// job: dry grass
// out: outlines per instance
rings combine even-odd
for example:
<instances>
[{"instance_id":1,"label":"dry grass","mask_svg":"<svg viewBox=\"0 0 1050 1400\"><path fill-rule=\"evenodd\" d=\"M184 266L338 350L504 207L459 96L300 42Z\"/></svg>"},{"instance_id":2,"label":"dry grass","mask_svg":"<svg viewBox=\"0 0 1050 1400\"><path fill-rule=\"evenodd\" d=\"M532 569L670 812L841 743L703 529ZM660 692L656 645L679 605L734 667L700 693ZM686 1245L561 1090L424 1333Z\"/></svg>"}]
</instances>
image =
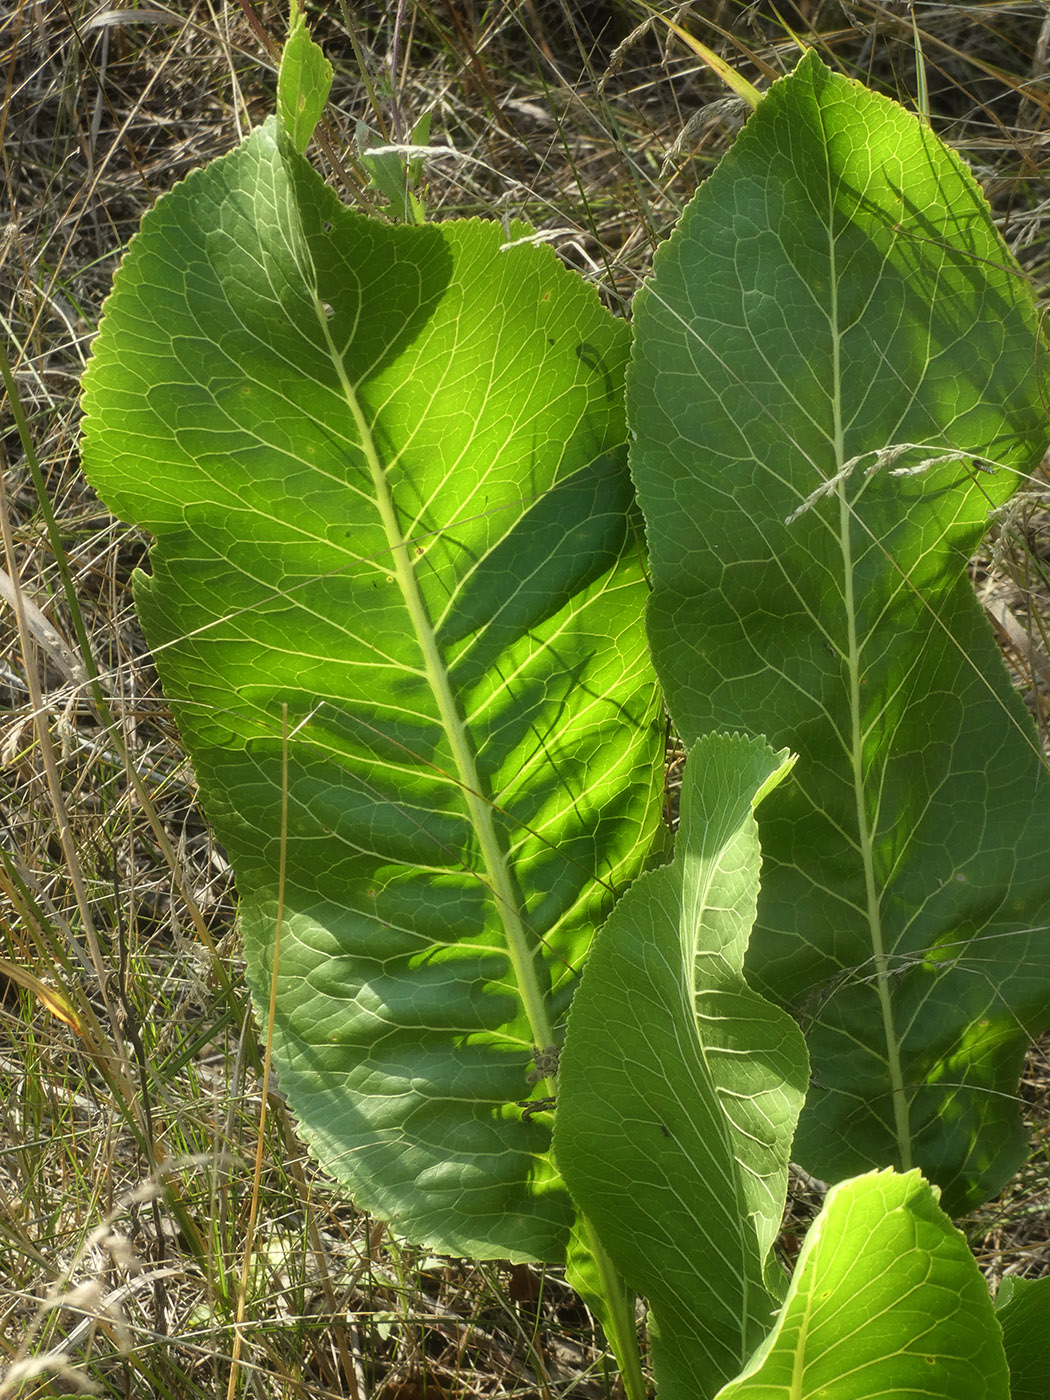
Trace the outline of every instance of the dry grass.
<instances>
[{"instance_id":1,"label":"dry grass","mask_svg":"<svg viewBox=\"0 0 1050 1400\"><path fill-rule=\"evenodd\" d=\"M197 807L194 783L137 627L127 584L145 541L106 515L77 471L77 383L118 257L145 209L178 178L227 149L271 109L285 6L269 0L251 11L227 0L110 9L79 0L12 0L0 13L3 197L0 314L24 431L8 395L2 413L4 565L13 582L0 603L0 931L0 1159L0 1396L66 1393L88 1386L105 1395L210 1396L226 1394L236 1354L241 1391L264 1397L604 1397L614 1390L593 1324L562 1282L532 1269L448 1263L400 1246L341 1200L304 1154L280 1097L273 1095L263 1136L256 1254L242 1258L260 1123L260 1053L237 958L231 874ZM347 201L374 204L351 146L357 120L396 140L429 110L433 136L457 152L427 165L428 213L529 219L620 310L626 309L658 242L739 129L741 108L640 0L412 1L396 5L329 5L310 19L337 71L327 128ZM976 164L1010 243L1043 292L1050 278L1046 183L1050 25L1043 4L917 4L936 126ZM760 84L795 64L793 31L840 68L908 102L915 94L913 34L892 3L748 4L696 4L693 29ZM1050 531L1045 480L975 570L1027 702L1049 733ZM1034 1051L1021 1090L1034 1133L1030 1163L1008 1192L969 1225L988 1276L1050 1269L1050 1064Z\"/></svg>"}]
</instances>

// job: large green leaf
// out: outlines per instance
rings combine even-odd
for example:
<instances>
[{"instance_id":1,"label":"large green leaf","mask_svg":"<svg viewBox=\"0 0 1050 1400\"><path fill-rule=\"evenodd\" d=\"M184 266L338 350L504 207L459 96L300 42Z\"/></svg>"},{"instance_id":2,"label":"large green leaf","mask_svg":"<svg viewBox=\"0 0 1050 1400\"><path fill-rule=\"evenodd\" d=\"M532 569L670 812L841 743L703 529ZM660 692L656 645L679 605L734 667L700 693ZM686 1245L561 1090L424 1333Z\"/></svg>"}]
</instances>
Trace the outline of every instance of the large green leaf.
<instances>
[{"instance_id":1,"label":"large green leaf","mask_svg":"<svg viewBox=\"0 0 1050 1400\"><path fill-rule=\"evenodd\" d=\"M228 157L191 176L149 214L119 273L86 379L85 470L113 511L153 532L152 576L136 578L136 601L212 818L236 868L250 978L264 1025L279 928L274 1044L283 1086L315 1151L361 1201L416 1239L454 1253L561 1259L574 1210L549 1158L549 1128L517 1105L551 1089L530 1070L535 1048L557 1046L579 966L615 891L636 874L659 818L662 737L641 622L646 585L632 519L621 389L629 333L551 253L479 220L408 230L349 214L270 122Z\"/></svg>"},{"instance_id":2,"label":"large green leaf","mask_svg":"<svg viewBox=\"0 0 1050 1400\"><path fill-rule=\"evenodd\" d=\"M753 807L785 777L791 763L759 740L714 734L700 741L689 756L681 794L681 819L674 862L635 881L598 935L572 1009L560 1073L555 1148L570 1189L625 1279L650 1301L653 1362L662 1400L701 1400L738 1372L772 1326L782 1280L771 1253L783 1214L790 1143L809 1079L804 1041L791 1017L751 990L741 971L756 904L760 855Z\"/></svg>"},{"instance_id":3,"label":"large green leaf","mask_svg":"<svg viewBox=\"0 0 1050 1400\"><path fill-rule=\"evenodd\" d=\"M1012 689L968 585L965 566L990 517L1042 455L1048 437L1031 292L994 229L983 196L963 164L918 119L825 68L812 53L771 91L657 257L652 281L636 303L636 345L628 382L633 469L647 523L655 589L649 614L651 645L673 719L688 743L709 730L742 726L800 754L793 777L764 805L760 824L766 868L749 962L757 986L794 1011L806 1030L815 1074L794 1152L818 1176L836 1180L873 1166L918 1164L944 1187L951 1211L995 1192L1025 1153L1014 1093L1023 1052L1050 1007L1050 784L1027 712Z\"/></svg>"},{"instance_id":4,"label":"large green leaf","mask_svg":"<svg viewBox=\"0 0 1050 1400\"><path fill-rule=\"evenodd\" d=\"M916 1171L900 1176L886 1170L843 1183L830 1192L822 1212L809 1231L776 1327L743 1376L719 1392L720 1400L896 1400L1006 1400L1010 1393L1002 1336L983 1278L964 1238L945 1215L930 1187Z\"/></svg>"}]
</instances>

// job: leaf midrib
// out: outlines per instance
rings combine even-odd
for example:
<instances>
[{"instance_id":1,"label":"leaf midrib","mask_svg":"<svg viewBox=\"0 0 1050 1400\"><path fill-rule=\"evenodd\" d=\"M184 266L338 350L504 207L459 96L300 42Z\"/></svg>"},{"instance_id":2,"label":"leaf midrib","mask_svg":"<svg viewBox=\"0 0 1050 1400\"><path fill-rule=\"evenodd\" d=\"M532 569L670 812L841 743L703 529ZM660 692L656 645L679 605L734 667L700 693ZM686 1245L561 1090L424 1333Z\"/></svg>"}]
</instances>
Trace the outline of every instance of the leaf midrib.
<instances>
[{"instance_id":1,"label":"leaf midrib","mask_svg":"<svg viewBox=\"0 0 1050 1400\"><path fill-rule=\"evenodd\" d=\"M493 896L504 933L506 947L535 1047L542 1049L555 1045L553 1029L515 893L515 887L508 861L497 836L492 805L484 796L473 747L453 694L449 675L415 574L409 546L401 531L386 472L370 424L332 338L322 302L314 288L310 289L317 319L342 392L358 430L363 453L372 479L374 497L393 562L394 573L423 657L423 671L437 703L440 721L453 755L460 786L480 848L487 886ZM546 1079L543 1092L554 1095L554 1083Z\"/></svg>"},{"instance_id":2,"label":"leaf midrib","mask_svg":"<svg viewBox=\"0 0 1050 1400\"><path fill-rule=\"evenodd\" d=\"M833 217L829 217L828 230L829 286L829 324L832 340L832 405L839 540L843 569L843 599L846 618L850 722L849 757L857 824L859 849L864 875L867 919L870 933L875 971L874 982L886 1046L888 1072L901 1171L911 1168L911 1129L889 983L890 970L881 918L879 883L875 872L873 831L867 817L863 763L862 708L860 689L860 660L851 536L852 510L847 494L849 480L842 413L843 385L839 320L837 251ZM830 166L828 170L828 210L834 211Z\"/></svg>"}]
</instances>

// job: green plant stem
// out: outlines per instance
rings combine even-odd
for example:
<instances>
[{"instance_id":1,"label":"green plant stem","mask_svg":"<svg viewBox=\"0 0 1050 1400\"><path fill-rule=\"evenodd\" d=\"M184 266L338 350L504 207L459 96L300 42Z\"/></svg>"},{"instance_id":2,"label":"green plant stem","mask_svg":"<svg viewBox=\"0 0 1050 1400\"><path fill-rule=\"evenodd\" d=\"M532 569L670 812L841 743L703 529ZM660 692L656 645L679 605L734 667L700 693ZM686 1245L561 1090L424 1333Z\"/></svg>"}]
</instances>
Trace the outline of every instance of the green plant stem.
<instances>
[{"instance_id":1,"label":"green plant stem","mask_svg":"<svg viewBox=\"0 0 1050 1400\"><path fill-rule=\"evenodd\" d=\"M839 523L843 562L844 597L846 606L849 678L850 730L850 758L855 798L859 849L863 867L867 916L872 946L876 989L886 1049L886 1058L900 1168L905 1172L912 1167L911 1126L889 984L890 966L880 905L880 894L874 859L875 836L865 808L865 787L860 687L861 645L857 634L852 551L850 544L851 507L846 498L846 485L844 481L839 489Z\"/></svg>"},{"instance_id":2,"label":"green plant stem","mask_svg":"<svg viewBox=\"0 0 1050 1400\"><path fill-rule=\"evenodd\" d=\"M579 1212L568 1256L566 1278L599 1319L618 1366L627 1400L645 1400L648 1392L639 1352L633 1293L628 1291L611 1258L602 1244L590 1220Z\"/></svg>"}]
</instances>

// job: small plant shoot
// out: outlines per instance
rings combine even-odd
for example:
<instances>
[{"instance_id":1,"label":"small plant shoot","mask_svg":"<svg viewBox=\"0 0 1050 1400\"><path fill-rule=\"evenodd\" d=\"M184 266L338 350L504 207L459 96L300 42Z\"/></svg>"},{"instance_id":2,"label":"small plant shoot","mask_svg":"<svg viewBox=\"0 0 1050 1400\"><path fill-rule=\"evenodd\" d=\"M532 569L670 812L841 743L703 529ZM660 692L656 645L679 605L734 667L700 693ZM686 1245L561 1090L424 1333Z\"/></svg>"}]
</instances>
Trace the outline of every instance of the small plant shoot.
<instances>
[{"instance_id":1,"label":"small plant shoot","mask_svg":"<svg viewBox=\"0 0 1050 1400\"><path fill-rule=\"evenodd\" d=\"M1050 1021L1050 775L967 582L966 565L985 529L1047 448L1046 391L1033 299L970 173L923 122L806 55L769 91L660 252L628 325L523 227L474 220L427 223L420 164L361 136L361 156L390 219L350 213L305 158L332 72L296 14L279 77L277 115L157 202L122 261L84 383L84 470L110 509L154 537L135 601L215 828L236 869L248 980L302 1136L354 1200L412 1241L447 1254L562 1265L604 1326L631 1400L646 1396L632 1300L645 1297L659 1400L1025 1397L1042 1362L1025 1338L1050 1329L1048 1290L1023 1288L997 1308L951 1217L995 1195L1020 1164L1025 1143L1014 1096L1025 1047ZM791 1271L776 1254L792 1159L832 1187ZM689 749L673 856L663 849L664 702Z\"/></svg>"}]
</instances>

